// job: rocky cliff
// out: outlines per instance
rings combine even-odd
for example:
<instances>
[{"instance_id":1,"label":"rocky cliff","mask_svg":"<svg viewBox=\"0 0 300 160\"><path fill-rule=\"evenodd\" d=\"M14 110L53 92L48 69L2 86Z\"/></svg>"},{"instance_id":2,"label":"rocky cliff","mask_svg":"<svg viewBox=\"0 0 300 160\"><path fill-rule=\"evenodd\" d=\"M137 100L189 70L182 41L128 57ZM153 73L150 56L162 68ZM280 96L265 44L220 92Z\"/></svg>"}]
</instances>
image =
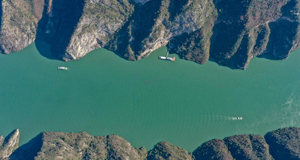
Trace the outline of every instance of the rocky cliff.
<instances>
[{"instance_id":1,"label":"rocky cliff","mask_svg":"<svg viewBox=\"0 0 300 160\"><path fill-rule=\"evenodd\" d=\"M0 136L0 160L3 159L9 159L10 155L18 148L20 138L20 134L18 129L16 130L11 133L5 138L2 136Z\"/></svg>"},{"instance_id":2,"label":"rocky cliff","mask_svg":"<svg viewBox=\"0 0 300 160\"><path fill-rule=\"evenodd\" d=\"M292 128L284 128L269 132L264 136L258 135L239 135L228 137L223 140L215 139L207 142L198 147L194 152L190 153L180 147L171 144L167 142L161 142L155 145L153 149L147 152L144 147L138 148L133 147L130 143L117 135L101 136L92 136L85 132L77 133L49 132L43 132L24 145L18 148L18 144L20 136L19 130L16 130L4 139L3 136L0 136L0 159L23 160L29 160L33 159L37 160L48 159L82 159L133 160L235 160L287 160L300 159L300 128L290 127Z\"/></svg>"},{"instance_id":3,"label":"rocky cliff","mask_svg":"<svg viewBox=\"0 0 300 160\"><path fill-rule=\"evenodd\" d=\"M58 0L0 0L0 48L3 53L7 53L19 51L31 43L36 39L45 41L50 44L51 52L55 57L66 61L80 59L92 50L99 48L107 48L122 57L129 60L137 60L147 57L151 52L160 47L167 46L171 52L177 53L182 58L204 64L210 60L232 68L245 69L253 57L262 56L274 59L286 59L290 53L299 47L299 16L300 12L299 0L66 0L62 1Z\"/></svg>"}]
</instances>

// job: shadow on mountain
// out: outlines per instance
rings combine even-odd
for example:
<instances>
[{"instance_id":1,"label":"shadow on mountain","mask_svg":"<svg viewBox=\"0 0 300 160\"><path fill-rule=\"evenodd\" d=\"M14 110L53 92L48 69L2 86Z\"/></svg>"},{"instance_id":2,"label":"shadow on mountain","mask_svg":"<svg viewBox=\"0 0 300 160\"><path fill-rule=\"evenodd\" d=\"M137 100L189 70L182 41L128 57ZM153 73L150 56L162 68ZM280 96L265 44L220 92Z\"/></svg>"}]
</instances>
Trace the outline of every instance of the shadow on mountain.
<instances>
[{"instance_id":1,"label":"shadow on mountain","mask_svg":"<svg viewBox=\"0 0 300 160\"><path fill-rule=\"evenodd\" d=\"M160 12L160 8L162 3L162 0L158 0L154 1L150 1L145 4L146 5L139 6L141 5L136 5L135 10L134 19L135 23L134 24L135 28L133 31L133 35L134 39L131 44L131 48L132 48L134 52L138 53L142 48L142 41L148 37L152 31L152 29L155 24L156 20L158 17Z\"/></svg>"},{"instance_id":2,"label":"shadow on mountain","mask_svg":"<svg viewBox=\"0 0 300 160\"><path fill-rule=\"evenodd\" d=\"M124 58L128 60L130 59L134 59L134 57L133 53L129 53L129 48L131 36L130 33L131 21L133 20L130 20L126 22L118 32L112 40L108 42L104 48L108 50L112 51L121 58Z\"/></svg>"},{"instance_id":3,"label":"shadow on mountain","mask_svg":"<svg viewBox=\"0 0 300 160\"><path fill-rule=\"evenodd\" d=\"M232 69L238 69L238 66L242 66L244 62L245 57L247 56L247 52L237 51L240 50L245 50L242 48L235 48L239 40L240 40L246 43L247 39L242 35L244 28L244 22L240 20L240 17L246 14L247 8L246 8L248 1L238 3L234 0L219 1L215 0L215 6L218 11L218 19L215 21L220 23L215 24L213 28L213 34L211 38L211 42L210 51L211 56L215 61L217 63L222 66L226 66ZM239 61L240 58L243 61Z\"/></svg>"},{"instance_id":4,"label":"shadow on mountain","mask_svg":"<svg viewBox=\"0 0 300 160\"><path fill-rule=\"evenodd\" d=\"M269 60L273 60L278 61L283 59L278 59L280 58L276 57L273 55L269 53L267 53L257 56L259 58L268 59Z\"/></svg>"},{"instance_id":5,"label":"shadow on mountain","mask_svg":"<svg viewBox=\"0 0 300 160\"><path fill-rule=\"evenodd\" d=\"M41 149L42 145L43 141L42 143L43 134L41 133L27 143L18 148L10 157L9 159L16 159L29 160L33 160L35 156L37 156L38 153Z\"/></svg>"},{"instance_id":6,"label":"shadow on mountain","mask_svg":"<svg viewBox=\"0 0 300 160\"><path fill-rule=\"evenodd\" d=\"M289 55L290 51L293 47L293 40L297 38L298 34L298 28L299 24L298 19L298 15L296 15L298 9L296 8L298 2L295 0L291 0L285 5L281 8L282 16L287 17L289 18L285 19L282 19L275 22L268 23L271 31L269 38L269 42L267 46L267 53L264 55L260 56L260 57L272 60L282 60L286 59Z\"/></svg>"},{"instance_id":7,"label":"shadow on mountain","mask_svg":"<svg viewBox=\"0 0 300 160\"><path fill-rule=\"evenodd\" d=\"M85 4L85 0L63 0L65 1L57 0L53 0L51 4L45 4L42 18L41 19L38 24L38 29L36 37L36 46L41 55L47 58L52 59L57 59L62 60L66 55L66 50L68 46L75 31L77 25L83 13L84 8Z\"/></svg>"},{"instance_id":8,"label":"shadow on mountain","mask_svg":"<svg viewBox=\"0 0 300 160\"><path fill-rule=\"evenodd\" d=\"M42 56L52 60L58 60L62 61L63 60L59 58L54 56L51 52L50 47L51 47L50 44L49 44L45 41L44 41L41 39L36 39L35 44L37 49Z\"/></svg>"},{"instance_id":9,"label":"shadow on mountain","mask_svg":"<svg viewBox=\"0 0 300 160\"><path fill-rule=\"evenodd\" d=\"M169 10L168 8L170 15L169 20L172 21L176 18L175 17L183 11L184 7L188 2L188 0L172 0L170 1Z\"/></svg>"},{"instance_id":10,"label":"shadow on mountain","mask_svg":"<svg viewBox=\"0 0 300 160\"><path fill-rule=\"evenodd\" d=\"M38 25L36 37L35 44L37 49L41 55L49 59L57 60L58 58L53 55L50 50L50 45L46 43L47 38L49 38L47 34L45 33L47 30L46 26L49 18L48 11L48 5L50 4L45 4L44 7L42 17L39 22Z\"/></svg>"},{"instance_id":11,"label":"shadow on mountain","mask_svg":"<svg viewBox=\"0 0 300 160\"><path fill-rule=\"evenodd\" d=\"M2 1L4 0L0 0L0 29L1 31L2 23L2 13L3 15L2 6Z\"/></svg>"},{"instance_id":12,"label":"shadow on mountain","mask_svg":"<svg viewBox=\"0 0 300 160\"><path fill-rule=\"evenodd\" d=\"M2 1L4 0L0 0L0 30L1 32L2 22L2 13L3 15L2 6ZM0 54L4 54L4 51L0 45Z\"/></svg>"},{"instance_id":13,"label":"shadow on mountain","mask_svg":"<svg viewBox=\"0 0 300 160\"><path fill-rule=\"evenodd\" d=\"M203 35L203 30L200 29L190 33L184 33L171 39L171 40L168 47L170 52L175 52L182 59L186 59L192 61L193 61L199 64L203 64L207 62L210 59L208 51L205 47L207 43L207 41L202 40L206 37L201 36Z\"/></svg>"},{"instance_id":14,"label":"shadow on mountain","mask_svg":"<svg viewBox=\"0 0 300 160\"><path fill-rule=\"evenodd\" d=\"M10 134L9 132L9 136L8 134L4 139L2 146L6 146L4 145L8 144L9 141L13 136L16 132L18 130L16 130L12 131ZM0 146L1 148L1 143Z\"/></svg>"},{"instance_id":15,"label":"shadow on mountain","mask_svg":"<svg viewBox=\"0 0 300 160\"><path fill-rule=\"evenodd\" d=\"M156 0L154 1L150 1L143 5L135 5L135 10L133 14L125 25L115 34L113 39L105 46L105 48L114 52L119 56L126 59L131 60L137 60L137 56L142 49L143 45L143 41L148 37L152 31L152 29L155 24L157 17L159 16L161 4L162 4L162 0Z\"/></svg>"}]
</instances>

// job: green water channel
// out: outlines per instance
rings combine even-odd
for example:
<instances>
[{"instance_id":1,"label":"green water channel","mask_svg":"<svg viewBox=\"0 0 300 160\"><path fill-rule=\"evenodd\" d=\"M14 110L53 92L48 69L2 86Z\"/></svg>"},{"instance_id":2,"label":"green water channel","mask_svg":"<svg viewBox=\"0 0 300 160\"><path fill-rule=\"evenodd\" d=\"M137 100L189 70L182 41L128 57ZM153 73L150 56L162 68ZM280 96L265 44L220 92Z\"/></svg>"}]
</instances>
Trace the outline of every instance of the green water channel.
<instances>
[{"instance_id":1,"label":"green water channel","mask_svg":"<svg viewBox=\"0 0 300 160\"><path fill-rule=\"evenodd\" d=\"M182 60L177 57L176 62L158 60L158 56L166 54L166 48L159 49L151 54L148 58L135 62L128 61L121 58L109 51L101 49L92 52L79 61L65 62L45 58L39 53L34 43L22 51L8 55L0 55L0 134L6 135L14 129L19 128L21 133L21 144L25 143L42 131L53 131L76 132L85 131L93 135L101 135L116 134L123 137L137 147L144 146L148 149L152 149L153 145L161 141L167 141L191 151L204 142L214 138L221 138L237 134L264 134L268 131L287 126L300 126L300 51L293 52L289 59L284 61L273 61L261 58L254 58L247 70L232 70L226 67L218 66L214 61L201 66L193 62ZM68 71L57 70L57 66L68 66ZM239 116L243 117L242 121L232 119Z\"/></svg>"}]
</instances>

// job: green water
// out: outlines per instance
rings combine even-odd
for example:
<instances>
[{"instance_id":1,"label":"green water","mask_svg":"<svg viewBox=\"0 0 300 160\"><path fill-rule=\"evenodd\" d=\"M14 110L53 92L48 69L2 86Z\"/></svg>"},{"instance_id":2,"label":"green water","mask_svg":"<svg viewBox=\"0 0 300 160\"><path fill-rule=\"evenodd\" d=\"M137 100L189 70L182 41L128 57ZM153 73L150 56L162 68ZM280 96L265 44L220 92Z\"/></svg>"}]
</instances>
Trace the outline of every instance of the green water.
<instances>
[{"instance_id":1,"label":"green water","mask_svg":"<svg viewBox=\"0 0 300 160\"><path fill-rule=\"evenodd\" d=\"M21 52L4 55L0 55L0 134L6 135L14 129L19 128L21 132L21 144L25 143L42 131L55 131L76 132L85 131L93 135L117 134L123 137L137 147L145 146L150 150L158 141L167 141L191 151L204 142L214 138L222 138L236 134L264 134L268 131L287 126L300 126L300 51L294 52L287 61L274 61L257 58L253 59L248 69L244 71L231 69L219 66L214 62L210 62L203 66L177 58L176 62L158 61L157 56L165 54L167 48L162 48L156 51L147 58L136 62L127 61L104 49L93 51L80 61L64 62L48 59L40 55L33 43ZM58 65L70 67L68 71L57 70ZM232 120L232 117L243 116L243 121Z\"/></svg>"}]
</instances>

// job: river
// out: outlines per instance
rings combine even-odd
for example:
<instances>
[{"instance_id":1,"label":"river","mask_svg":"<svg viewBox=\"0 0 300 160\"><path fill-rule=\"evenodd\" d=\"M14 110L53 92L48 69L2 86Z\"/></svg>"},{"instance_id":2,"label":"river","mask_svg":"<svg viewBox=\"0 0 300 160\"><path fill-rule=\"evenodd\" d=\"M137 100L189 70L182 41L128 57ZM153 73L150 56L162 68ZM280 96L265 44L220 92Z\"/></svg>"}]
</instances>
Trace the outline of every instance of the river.
<instances>
[{"instance_id":1,"label":"river","mask_svg":"<svg viewBox=\"0 0 300 160\"><path fill-rule=\"evenodd\" d=\"M288 60L282 61L274 61L261 58L254 58L247 70L232 70L226 67L219 66L213 62L201 65L177 58L175 62L158 60L158 56L166 54L166 48L159 49L146 58L136 62L127 61L104 49L100 49L92 52L82 59L77 61L65 62L46 58L39 53L34 43L20 52L7 55L0 54L0 134L6 135L14 129L19 128L21 133L21 144L25 143L42 131L53 131L76 132L85 131L93 135L100 135L117 134L129 141L133 145L137 147L145 146L149 150L157 143L161 141L167 141L191 151L204 142L214 138L221 138L238 134L264 134L269 131L288 126L300 126L300 51L293 52ZM68 66L68 71L57 70L57 66ZM239 116L243 117L243 120L233 120Z\"/></svg>"}]
</instances>

